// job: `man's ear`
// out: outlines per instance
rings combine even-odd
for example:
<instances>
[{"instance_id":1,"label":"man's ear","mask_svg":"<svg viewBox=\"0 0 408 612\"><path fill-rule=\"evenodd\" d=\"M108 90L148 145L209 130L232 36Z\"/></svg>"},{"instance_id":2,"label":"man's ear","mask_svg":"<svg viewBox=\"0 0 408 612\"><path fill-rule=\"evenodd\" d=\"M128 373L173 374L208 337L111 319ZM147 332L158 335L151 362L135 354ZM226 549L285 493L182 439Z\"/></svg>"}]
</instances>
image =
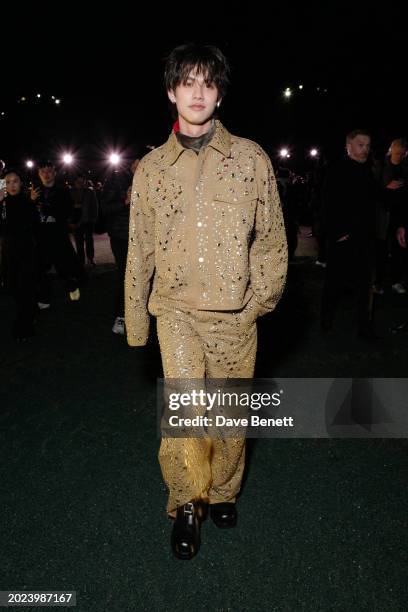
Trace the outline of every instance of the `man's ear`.
<instances>
[{"instance_id":1,"label":"man's ear","mask_svg":"<svg viewBox=\"0 0 408 612\"><path fill-rule=\"evenodd\" d=\"M173 103L176 103L176 99L173 90L168 90L167 92L169 100Z\"/></svg>"}]
</instances>

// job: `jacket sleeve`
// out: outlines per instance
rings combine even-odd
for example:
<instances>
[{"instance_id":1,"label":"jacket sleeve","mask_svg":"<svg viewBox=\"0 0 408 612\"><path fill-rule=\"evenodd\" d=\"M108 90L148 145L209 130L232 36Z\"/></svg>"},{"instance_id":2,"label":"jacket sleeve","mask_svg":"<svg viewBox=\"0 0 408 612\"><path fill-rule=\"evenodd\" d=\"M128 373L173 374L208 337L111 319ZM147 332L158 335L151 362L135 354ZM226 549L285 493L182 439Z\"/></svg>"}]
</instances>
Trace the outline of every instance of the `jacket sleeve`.
<instances>
[{"instance_id":1,"label":"jacket sleeve","mask_svg":"<svg viewBox=\"0 0 408 612\"><path fill-rule=\"evenodd\" d=\"M259 315L272 311L276 306L282 294L286 280L288 256L287 251L287 243L282 211L276 180L271 162L266 154L262 151L257 170L258 198L253 241L251 245L249 254L250 264L250 280L251 288L254 294L254 298L259 308Z\"/></svg>"},{"instance_id":2,"label":"jacket sleeve","mask_svg":"<svg viewBox=\"0 0 408 612\"><path fill-rule=\"evenodd\" d=\"M154 248L155 215L148 202L146 180L142 164L140 164L134 176L130 209L129 241L125 282L125 319L127 334L127 341L130 346L143 346L147 343L149 331L149 315L147 309L147 304L150 288L150 281L153 275L155 267Z\"/></svg>"}]
</instances>

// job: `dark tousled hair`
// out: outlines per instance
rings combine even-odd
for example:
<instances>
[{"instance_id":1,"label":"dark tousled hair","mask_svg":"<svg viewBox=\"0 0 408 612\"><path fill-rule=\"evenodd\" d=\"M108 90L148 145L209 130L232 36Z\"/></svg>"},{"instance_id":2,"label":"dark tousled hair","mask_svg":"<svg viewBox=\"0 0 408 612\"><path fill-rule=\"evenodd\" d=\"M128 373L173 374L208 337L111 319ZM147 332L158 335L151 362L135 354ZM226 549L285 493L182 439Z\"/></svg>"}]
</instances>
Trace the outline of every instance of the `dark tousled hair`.
<instances>
[{"instance_id":1,"label":"dark tousled hair","mask_svg":"<svg viewBox=\"0 0 408 612\"><path fill-rule=\"evenodd\" d=\"M45 159L41 159L38 164L38 169L45 168L51 168L55 169L55 165L51 160Z\"/></svg>"},{"instance_id":2,"label":"dark tousled hair","mask_svg":"<svg viewBox=\"0 0 408 612\"><path fill-rule=\"evenodd\" d=\"M357 135L361 135L366 136L371 138L371 135L369 131L365 129L355 129L353 130L347 134L346 138L346 142L349 142L354 139Z\"/></svg>"},{"instance_id":3,"label":"dark tousled hair","mask_svg":"<svg viewBox=\"0 0 408 612\"><path fill-rule=\"evenodd\" d=\"M230 68L227 60L221 50L214 46L189 43L175 48L166 59L164 78L165 86L167 91L175 90L178 85L185 83L191 70L194 69L206 76L206 85L213 84L217 87L220 99L225 96L230 80Z\"/></svg>"},{"instance_id":4,"label":"dark tousled hair","mask_svg":"<svg viewBox=\"0 0 408 612\"><path fill-rule=\"evenodd\" d=\"M14 167L9 167L4 170L3 175L4 179L7 175L13 174L17 175L20 179L23 184L25 179L23 172L18 168Z\"/></svg>"}]
</instances>

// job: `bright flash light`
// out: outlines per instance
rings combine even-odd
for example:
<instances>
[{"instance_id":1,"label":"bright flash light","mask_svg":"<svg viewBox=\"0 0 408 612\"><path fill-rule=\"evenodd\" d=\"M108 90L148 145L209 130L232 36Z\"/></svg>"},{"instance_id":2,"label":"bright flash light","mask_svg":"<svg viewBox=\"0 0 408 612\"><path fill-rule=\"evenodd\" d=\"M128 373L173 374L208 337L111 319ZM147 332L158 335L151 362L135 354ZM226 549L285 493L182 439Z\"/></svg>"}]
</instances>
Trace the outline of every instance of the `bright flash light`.
<instances>
[{"instance_id":1,"label":"bright flash light","mask_svg":"<svg viewBox=\"0 0 408 612\"><path fill-rule=\"evenodd\" d=\"M298 88L300 89L298 90L302 90L303 88L303 84L299 84Z\"/></svg>"},{"instance_id":2,"label":"bright flash light","mask_svg":"<svg viewBox=\"0 0 408 612\"><path fill-rule=\"evenodd\" d=\"M36 96L37 98L41 98L41 94L39 93L37 93Z\"/></svg>"},{"instance_id":3,"label":"bright flash light","mask_svg":"<svg viewBox=\"0 0 408 612\"><path fill-rule=\"evenodd\" d=\"M290 157L290 156L289 152L287 148L282 148L279 153L280 157L285 158Z\"/></svg>"},{"instance_id":4,"label":"bright flash light","mask_svg":"<svg viewBox=\"0 0 408 612\"><path fill-rule=\"evenodd\" d=\"M26 163L26 167L31 169L32 167L33 169L34 164L35 163L31 160L27 160Z\"/></svg>"},{"instance_id":5,"label":"bright flash light","mask_svg":"<svg viewBox=\"0 0 408 612\"><path fill-rule=\"evenodd\" d=\"M283 95L284 95L285 98L290 98L292 95L292 91L288 86L284 91Z\"/></svg>"},{"instance_id":6,"label":"bright flash light","mask_svg":"<svg viewBox=\"0 0 408 612\"><path fill-rule=\"evenodd\" d=\"M109 155L109 160L111 164L116 165L120 162L120 157L117 153L113 153Z\"/></svg>"},{"instance_id":7,"label":"bright flash light","mask_svg":"<svg viewBox=\"0 0 408 612\"><path fill-rule=\"evenodd\" d=\"M67 153L63 155L63 162L66 164L71 164L73 160L73 156L71 154Z\"/></svg>"},{"instance_id":8,"label":"bright flash light","mask_svg":"<svg viewBox=\"0 0 408 612\"><path fill-rule=\"evenodd\" d=\"M58 105L60 104L61 100L59 99L55 99L55 104Z\"/></svg>"},{"instance_id":9,"label":"bright flash light","mask_svg":"<svg viewBox=\"0 0 408 612\"><path fill-rule=\"evenodd\" d=\"M310 156L313 157L317 157L318 155L318 150L316 148L312 148L310 151Z\"/></svg>"}]
</instances>

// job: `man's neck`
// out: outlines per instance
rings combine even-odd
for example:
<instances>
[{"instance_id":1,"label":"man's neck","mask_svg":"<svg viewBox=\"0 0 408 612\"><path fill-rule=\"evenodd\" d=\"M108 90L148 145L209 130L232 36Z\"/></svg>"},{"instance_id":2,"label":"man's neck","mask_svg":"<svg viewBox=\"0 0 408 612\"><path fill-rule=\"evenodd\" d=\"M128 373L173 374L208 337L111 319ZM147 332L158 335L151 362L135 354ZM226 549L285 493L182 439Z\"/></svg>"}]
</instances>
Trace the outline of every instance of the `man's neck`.
<instances>
[{"instance_id":1,"label":"man's neck","mask_svg":"<svg viewBox=\"0 0 408 612\"><path fill-rule=\"evenodd\" d=\"M400 164L402 160L401 160L400 156L395 156L394 158L392 154L391 153L390 160L393 165L398 165Z\"/></svg>"},{"instance_id":2,"label":"man's neck","mask_svg":"<svg viewBox=\"0 0 408 612\"><path fill-rule=\"evenodd\" d=\"M207 133L211 128L213 124L213 118L204 124L200 125L193 125L187 122L181 117L179 115L179 123L180 133L187 136L194 137L199 137Z\"/></svg>"}]
</instances>

